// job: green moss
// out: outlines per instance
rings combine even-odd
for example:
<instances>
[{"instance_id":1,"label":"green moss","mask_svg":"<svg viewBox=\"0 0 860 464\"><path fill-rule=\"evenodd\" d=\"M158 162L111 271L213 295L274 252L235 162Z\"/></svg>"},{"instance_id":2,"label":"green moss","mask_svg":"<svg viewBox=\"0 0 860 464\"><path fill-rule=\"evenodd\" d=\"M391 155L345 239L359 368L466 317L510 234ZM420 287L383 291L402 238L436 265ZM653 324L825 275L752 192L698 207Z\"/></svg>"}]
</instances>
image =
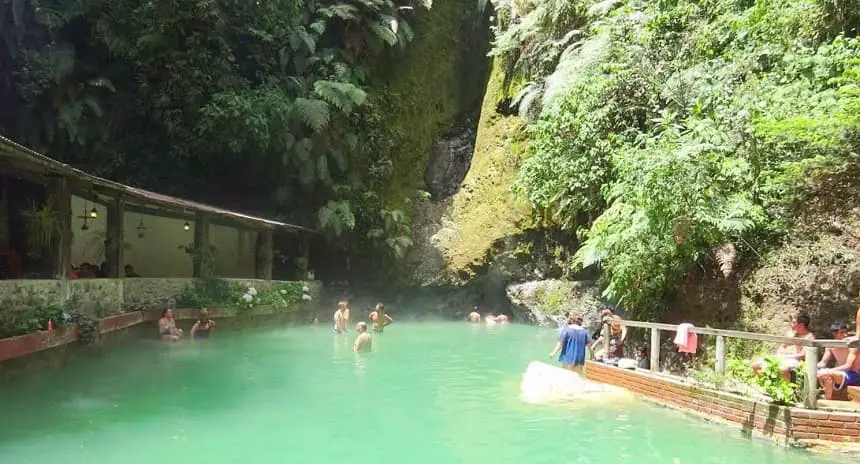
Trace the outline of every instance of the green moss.
<instances>
[{"instance_id":1,"label":"green moss","mask_svg":"<svg viewBox=\"0 0 860 464\"><path fill-rule=\"evenodd\" d=\"M388 77L371 85L371 102L380 116L385 132L385 143L391 163L392 175L386 196L389 203L396 207L403 207L404 200L412 197L416 190L424 189L424 174L431 150L442 132L457 123L461 116L477 106L483 86L481 57L486 53L481 43L487 32L474 27L474 17L470 13L476 8L472 0L446 0L436 2L427 14L418 17L412 27L416 38L397 60L387 64L376 74Z\"/></svg>"},{"instance_id":2,"label":"green moss","mask_svg":"<svg viewBox=\"0 0 860 464\"><path fill-rule=\"evenodd\" d=\"M555 314L563 312L563 305L568 299L568 291L564 288L557 288L549 291L539 289L535 291L535 296L540 305L542 310L547 314Z\"/></svg>"},{"instance_id":3,"label":"green moss","mask_svg":"<svg viewBox=\"0 0 860 464\"><path fill-rule=\"evenodd\" d=\"M517 175L520 161L524 153L524 122L518 117L501 115L496 110L497 103L503 96L503 70L497 59L494 63L483 102L471 168L464 181L463 188L453 197L451 218L458 232L442 238L439 245L452 271L456 272L465 271L469 273L483 262L497 240L522 232L521 222L528 217L528 207L518 203L510 188Z\"/></svg>"}]
</instances>

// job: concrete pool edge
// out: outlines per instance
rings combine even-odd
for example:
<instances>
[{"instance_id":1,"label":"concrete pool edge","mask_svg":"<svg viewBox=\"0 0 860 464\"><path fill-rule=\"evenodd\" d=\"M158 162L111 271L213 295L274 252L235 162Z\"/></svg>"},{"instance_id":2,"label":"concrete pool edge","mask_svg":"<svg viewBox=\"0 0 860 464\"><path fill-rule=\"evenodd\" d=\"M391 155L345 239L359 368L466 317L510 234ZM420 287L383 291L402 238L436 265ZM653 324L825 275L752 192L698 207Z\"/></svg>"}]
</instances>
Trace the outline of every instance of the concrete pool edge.
<instances>
[{"instance_id":1,"label":"concrete pool edge","mask_svg":"<svg viewBox=\"0 0 860 464\"><path fill-rule=\"evenodd\" d=\"M753 432L785 445L795 442L813 446L826 443L828 448L838 444L845 444L852 455L860 451L857 447L860 440L860 414L843 412L808 410L765 403L733 394L711 390L687 384L662 376L652 375L648 372L627 370L595 362L588 362L585 371L586 378L599 382L619 386L659 404L694 414L711 421L718 421L741 427L744 431Z\"/></svg>"}]
</instances>

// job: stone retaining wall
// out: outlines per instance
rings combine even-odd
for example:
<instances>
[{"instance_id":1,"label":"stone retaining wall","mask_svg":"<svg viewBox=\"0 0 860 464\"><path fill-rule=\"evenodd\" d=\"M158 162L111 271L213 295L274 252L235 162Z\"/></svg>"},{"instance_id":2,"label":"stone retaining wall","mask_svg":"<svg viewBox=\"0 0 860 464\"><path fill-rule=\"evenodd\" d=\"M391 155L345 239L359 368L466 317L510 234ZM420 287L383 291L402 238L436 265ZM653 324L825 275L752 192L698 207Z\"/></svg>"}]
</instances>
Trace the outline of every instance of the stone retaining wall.
<instances>
[{"instance_id":1,"label":"stone retaining wall","mask_svg":"<svg viewBox=\"0 0 860 464\"><path fill-rule=\"evenodd\" d=\"M795 440L820 440L842 442L860 442L860 414L811 410L780 406L756 401L733 394L708 390L644 372L621 369L600 363L588 362L586 368L586 377L595 381L619 386L672 407L689 411L708 417L716 417L740 425L745 429L754 429L767 436L784 441Z\"/></svg>"},{"instance_id":2,"label":"stone retaining wall","mask_svg":"<svg viewBox=\"0 0 860 464\"><path fill-rule=\"evenodd\" d=\"M165 308L170 300L177 300L187 286L193 283L194 279L188 278L126 278L122 279L40 280L12 280L0 281L0 311L4 311L50 304L64 304L70 301L74 302L75 309L98 318L129 311ZM261 291L269 290L286 282L249 279L224 279L229 281L254 286ZM316 281L302 282L309 287L311 296L316 300L320 297L322 289L321 283Z\"/></svg>"}]
</instances>

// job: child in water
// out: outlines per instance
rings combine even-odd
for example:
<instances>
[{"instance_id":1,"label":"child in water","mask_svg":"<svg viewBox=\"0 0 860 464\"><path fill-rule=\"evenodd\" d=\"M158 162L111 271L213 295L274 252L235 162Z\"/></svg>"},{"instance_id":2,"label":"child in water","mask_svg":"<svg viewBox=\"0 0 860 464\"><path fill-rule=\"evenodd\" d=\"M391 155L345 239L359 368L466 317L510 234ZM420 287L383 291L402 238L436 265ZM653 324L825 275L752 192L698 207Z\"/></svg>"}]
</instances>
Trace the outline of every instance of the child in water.
<instances>
[{"instance_id":1,"label":"child in water","mask_svg":"<svg viewBox=\"0 0 860 464\"><path fill-rule=\"evenodd\" d=\"M357 323L356 330L358 334L355 340L354 345L354 352L366 352L371 350L372 344L372 339L370 335L367 331L367 325L364 321Z\"/></svg>"}]
</instances>

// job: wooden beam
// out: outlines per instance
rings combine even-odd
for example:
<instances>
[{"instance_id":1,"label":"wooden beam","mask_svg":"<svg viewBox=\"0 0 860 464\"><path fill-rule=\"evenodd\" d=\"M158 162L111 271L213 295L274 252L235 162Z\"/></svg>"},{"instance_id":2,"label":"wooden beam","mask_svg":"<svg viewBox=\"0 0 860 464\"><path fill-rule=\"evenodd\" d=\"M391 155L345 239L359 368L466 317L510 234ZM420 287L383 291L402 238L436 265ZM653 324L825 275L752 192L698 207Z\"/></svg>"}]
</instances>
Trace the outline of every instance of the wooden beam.
<instances>
[{"instance_id":1,"label":"wooden beam","mask_svg":"<svg viewBox=\"0 0 860 464\"><path fill-rule=\"evenodd\" d=\"M265 230L257 233L256 255L255 268L255 276L257 279L272 280L273 254L273 230Z\"/></svg>"},{"instance_id":2,"label":"wooden beam","mask_svg":"<svg viewBox=\"0 0 860 464\"><path fill-rule=\"evenodd\" d=\"M71 192L67 178L59 178L53 180L50 187L51 197L53 204L52 206L57 217L59 226L59 237L57 241L57 249L55 255L54 274L59 278L65 278L71 270L71 250L73 237L72 232Z\"/></svg>"},{"instance_id":3,"label":"wooden beam","mask_svg":"<svg viewBox=\"0 0 860 464\"><path fill-rule=\"evenodd\" d=\"M199 213L181 213L176 211L143 206L131 203L127 201L125 207L126 211L138 214L142 214L150 216L168 218L183 221L195 221ZM258 232L262 230L272 230L261 227L254 227L233 221L221 219L209 216L209 221L210 225L217 225L242 230Z\"/></svg>"},{"instance_id":4,"label":"wooden beam","mask_svg":"<svg viewBox=\"0 0 860 464\"><path fill-rule=\"evenodd\" d=\"M210 262L213 257L209 256L210 252L210 236L209 232L210 220L208 215L200 214L195 221L194 226L194 239L195 253L192 257L193 261L193 276L197 278L206 277L212 277L213 270L211 265L215 264Z\"/></svg>"},{"instance_id":5,"label":"wooden beam","mask_svg":"<svg viewBox=\"0 0 860 464\"><path fill-rule=\"evenodd\" d=\"M105 257L107 277L112 278L117 278L124 277L123 265L124 263L124 247L125 243L124 236L124 200L120 199L116 199L108 202L107 207L105 251Z\"/></svg>"}]
</instances>

